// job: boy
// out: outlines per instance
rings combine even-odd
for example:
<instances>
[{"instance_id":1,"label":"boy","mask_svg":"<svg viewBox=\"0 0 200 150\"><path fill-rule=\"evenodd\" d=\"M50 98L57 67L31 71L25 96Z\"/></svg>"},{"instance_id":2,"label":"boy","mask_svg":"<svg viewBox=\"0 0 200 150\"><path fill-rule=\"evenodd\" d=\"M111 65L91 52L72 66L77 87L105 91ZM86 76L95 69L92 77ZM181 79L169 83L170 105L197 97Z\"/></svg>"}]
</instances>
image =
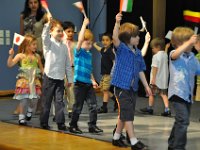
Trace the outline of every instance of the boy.
<instances>
[{"instance_id":1,"label":"boy","mask_svg":"<svg viewBox=\"0 0 200 150\"><path fill-rule=\"evenodd\" d=\"M167 95L168 81L169 72L168 71L168 57L166 52L164 51L165 47L165 43L164 39L158 38L156 38L151 41L150 45L152 49L153 54L152 63L151 68L152 66L150 77L150 84L152 88L152 92L155 90L158 92L153 94L155 95L150 95L149 98L149 106L141 109L139 110L144 113L153 114L153 111L154 97L157 93L162 97L165 107L165 108L164 112L160 115L165 116L171 116L171 113L169 109L169 104Z\"/></svg>"},{"instance_id":2,"label":"boy","mask_svg":"<svg viewBox=\"0 0 200 150\"><path fill-rule=\"evenodd\" d=\"M93 35L91 31L87 29L86 28L89 23L89 19L85 18L83 22L83 24L80 33L79 33L77 45L74 51L74 81L74 88L75 102L73 106L72 117L71 119L69 131L73 133L82 134L82 131L78 128L78 124L77 124L83 107L84 101L86 101L88 105L89 109L89 116L90 120L88 123L89 128L88 128L90 133L99 133L104 131L100 129L96 126L97 118L97 102L95 93L94 88L98 87L97 86L97 83L96 83L92 74L92 55L90 51L92 47L93 41Z\"/></svg>"},{"instance_id":3,"label":"boy","mask_svg":"<svg viewBox=\"0 0 200 150\"><path fill-rule=\"evenodd\" d=\"M200 65L198 61L195 57L193 53L191 52L192 48L196 42L197 38L197 37L192 29L185 27L178 27L176 28L175 28L172 34L171 42L172 44L175 48L175 50L171 51L170 54L170 67L169 65L170 73L170 77L168 94L169 100L174 103L173 104L175 111L175 122L171 131L170 138L169 136L168 143L168 150L185 150L185 148L187 141L187 129L189 125L189 119L191 108L191 104L193 103L192 96L193 98L194 78L196 74L200 74Z\"/></svg>"},{"instance_id":4,"label":"boy","mask_svg":"<svg viewBox=\"0 0 200 150\"><path fill-rule=\"evenodd\" d=\"M139 43L139 31L137 26L131 23L125 23L120 26L120 23L123 15L119 12L116 16L116 21L113 32L113 43L117 50L116 52L115 63L111 83L114 87L114 91L119 107L119 114L116 131L115 131L112 142L113 145L121 147L127 147L120 137L123 128L125 127L126 130L130 139L131 147L132 150L142 150L147 148L142 142L137 139L134 133L134 128L133 124L134 116L136 101L138 86L138 82L140 78L147 91L149 95L151 95L151 91L148 85L143 71L146 69L145 63L140 50L136 48Z\"/></svg>"},{"instance_id":5,"label":"boy","mask_svg":"<svg viewBox=\"0 0 200 150\"><path fill-rule=\"evenodd\" d=\"M43 46L44 46L43 50L45 59L45 64L43 81L42 94L43 110L40 117L40 124L42 128L46 129L50 129L50 126L48 124L49 115L52 101L53 97L55 101L55 116L59 131L60 130L66 130L65 122L64 109L63 94L64 96L64 80L65 74L66 74L68 81L68 87L73 82L72 73L66 45L62 42L63 33L63 29L60 22L56 20L52 20L51 15L47 14L48 21L44 26L42 34Z\"/></svg>"}]
</instances>

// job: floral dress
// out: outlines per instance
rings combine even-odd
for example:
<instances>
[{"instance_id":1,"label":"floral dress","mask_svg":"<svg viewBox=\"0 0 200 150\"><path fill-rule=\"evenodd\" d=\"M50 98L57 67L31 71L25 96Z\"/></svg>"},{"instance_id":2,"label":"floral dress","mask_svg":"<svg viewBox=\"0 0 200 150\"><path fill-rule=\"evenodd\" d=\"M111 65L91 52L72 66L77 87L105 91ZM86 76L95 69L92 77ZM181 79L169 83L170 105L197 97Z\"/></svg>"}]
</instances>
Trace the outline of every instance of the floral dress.
<instances>
[{"instance_id":1,"label":"floral dress","mask_svg":"<svg viewBox=\"0 0 200 150\"><path fill-rule=\"evenodd\" d=\"M34 59L29 58L28 56L21 60L20 64L19 73L16 78L17 78L16 87L15 92L14 99L20 100L27 99L39 99L41 94L41 83L39 79L41 78L41 72L39 68L38 67L38 61L37 57L34 57Z\"/></svg>"}]
</instances>

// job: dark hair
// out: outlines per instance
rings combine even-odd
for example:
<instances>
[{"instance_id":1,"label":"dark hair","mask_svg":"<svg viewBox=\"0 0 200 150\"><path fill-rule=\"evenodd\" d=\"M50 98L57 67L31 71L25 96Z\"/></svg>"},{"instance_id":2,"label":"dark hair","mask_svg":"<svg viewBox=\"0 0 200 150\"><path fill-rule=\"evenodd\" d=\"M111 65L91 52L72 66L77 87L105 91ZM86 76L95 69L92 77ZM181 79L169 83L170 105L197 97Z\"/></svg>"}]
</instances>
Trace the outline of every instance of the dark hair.
<instances>
[{"instance_id":1,"label":"dark hair","mask_svg":"<svg viewBox=\"0 0 200 150\"><path fill-rule=\"evenodd\" d=\"M72 22L68 21L64 21L62 24L63 29L66 30L66 29L71 28L74 30L75 30L75 26Z\"/></svg>"},{"instance_id":2,"label":"dark hair","mask_svg":"<svg viewBox=\"0 0 200 150\"><path fill-rule=\"evenodd\" d=\"M29 7L29 3L28 5L29 1L30 0L27 0L25 1L24 10L20 13L23 14L23 19L24 19L30 15L31 13L31 9ZM40 21L44 15L45 14L43 10L42 11L42 6L40 0L38 0L39 7L38 8L36 15L36 21Z\"/></svg>"},{"instance_id":3,"label":"dark hair","mask_svg":"<svg viewBox=\"0 0 200 150\"><path fill-rule=\"evenodd\" d=\"M151 41L150 45L152 49L153 48L159 46L160 46L160 49L163 50L165 49L165 40L162 38L161 38L157 37L159 38L155 38Z\"/></svg>"},{"instance_id":4,"label":"dark hair","mask_svg":"<svg viewBox=\"0 0 200 150\"><path fill-rule=\"evenodd\" d=\"M110 40L112 40L112 34L108 32L106 32L102 34L100 39L102 40L102 37L105 36L109 37Z\"/></svg>"}]
</instances>

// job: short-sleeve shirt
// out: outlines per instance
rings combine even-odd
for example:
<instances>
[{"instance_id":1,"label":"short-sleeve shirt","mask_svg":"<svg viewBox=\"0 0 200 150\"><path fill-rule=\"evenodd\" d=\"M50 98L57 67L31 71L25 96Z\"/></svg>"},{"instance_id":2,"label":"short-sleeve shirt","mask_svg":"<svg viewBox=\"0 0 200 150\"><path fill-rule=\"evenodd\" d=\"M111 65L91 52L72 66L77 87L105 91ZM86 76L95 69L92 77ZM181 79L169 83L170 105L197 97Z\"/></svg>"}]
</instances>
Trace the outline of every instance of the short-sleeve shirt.
<instances>
[{"instance_id":1,"label":"short-sleeve shirt","mask_svg":"<svg viewBox=\"0 0 200 150\"><path fill-rule=\"evenodd\" d=\"M156 85L159 87L157 88L163 89L167 89L168 87L168 79L169 75L168 66L168 58L167 53L164 52L164 51L160 51L154 55L152 59L152 62L151 67L155 67L159 69L158 70L156 76ZM151 73L150 78L152 81L153 73L151 68Z\"/></svg>"},{"instance_id":2,"label":"short-sleeve shirt","mask_svg":"<svg viewBox=\"0 0 200 150\"><path fill-rule=\"evenodd\" d=\"M112 50L112 47L108 48L105 52L105 48L102 48L101 51L101 56L102 54L101 61L101 73L102 75L109 74L110 74L113 64L113 59L114 61L115 56Z\"/></svg>"}]
</instances>

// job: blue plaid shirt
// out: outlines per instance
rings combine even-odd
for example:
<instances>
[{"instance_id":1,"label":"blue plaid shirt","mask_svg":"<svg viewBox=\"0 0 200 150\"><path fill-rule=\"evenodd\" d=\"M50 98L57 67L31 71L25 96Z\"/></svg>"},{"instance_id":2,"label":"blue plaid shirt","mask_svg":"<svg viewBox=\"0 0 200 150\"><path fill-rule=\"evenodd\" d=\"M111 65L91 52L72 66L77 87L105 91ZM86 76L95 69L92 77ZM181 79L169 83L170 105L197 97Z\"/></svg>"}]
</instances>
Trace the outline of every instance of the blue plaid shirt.
<instances>
[{"instance_id":1,"label":"blue plaid shirt","mask_svg":"<svg viewBox=\"0 0 200 150\"><path fill-rule=\"evenodd\" d=\"M123 89L130 90L130 88L133 88L134 92L138 90L139 72L146 70L146 66L143 58L139 49L136 48L135 53L124 43L122 41L118 47L117 47L115 63L112 76L111 84L115 86Z\"/></svg>"},{"instance_id":2,"label":"blue plaid shirt","mask_svg":"<svg viewBox=\"0 0 200 150\"><path fill-rule=\"evenodd\" d=\"M193 101L192 99L193 95L194 83L195 75L200 74L200 65L198 61L192 52L188 53L185 53L181 54L179 58L175 60L171 60L170 58L170 77L168 93L168 97L170 98L174 95L178 96L184 100L189 103L192 103ZM170 55L171 57L171 54L175 51L171 51Z\"/></svg>"}]
</instances>

